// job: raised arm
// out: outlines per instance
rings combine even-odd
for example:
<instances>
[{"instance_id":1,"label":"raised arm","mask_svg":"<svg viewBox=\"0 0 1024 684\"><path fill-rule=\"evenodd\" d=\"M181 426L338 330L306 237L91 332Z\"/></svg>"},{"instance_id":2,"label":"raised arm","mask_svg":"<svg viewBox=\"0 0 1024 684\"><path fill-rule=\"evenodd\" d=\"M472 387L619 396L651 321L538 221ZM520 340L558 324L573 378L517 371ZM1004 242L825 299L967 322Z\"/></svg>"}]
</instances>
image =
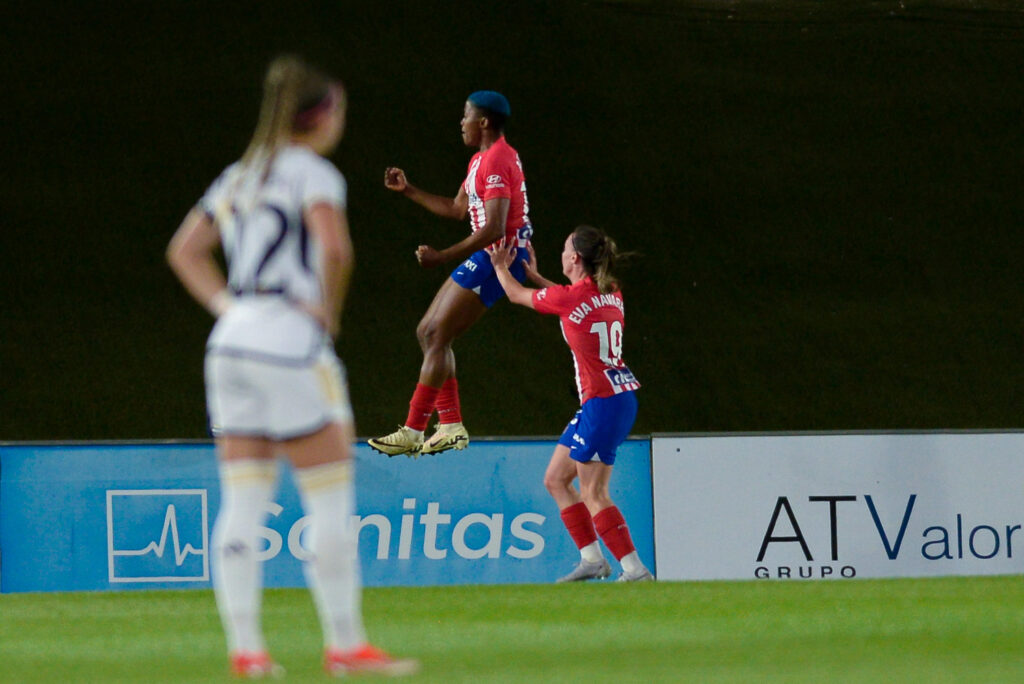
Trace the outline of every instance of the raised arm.
<instances>
[{"instance_id":1,"label":"raised arm","mask_svg":"<svg viewBox=\"0 0 1024 684\"><path fill-rule=\"evenodd\" d=\"M464 190L461 186L455 198L451 198L426 192L408 182L403 170L395 167L387 167L385 174L385 186L389 189L402 194L434 214L442 217L460 220L466 217L468 207L468 198Z\"/></svg>"},{"instance_id":2,"label":"raised arm","mask_svg":"<svg viewBox=\"0 0 1024 684\"><path fill-rule=\"evenodd\" d=\"M509 271L509 267L514 257L515 249L514 245L506 246L503 242L494 248L489 250L490 258L496 274L509 300L514 303L534 309L533 294L536 290L522 286Z\"/></svg>"}]
</instances>

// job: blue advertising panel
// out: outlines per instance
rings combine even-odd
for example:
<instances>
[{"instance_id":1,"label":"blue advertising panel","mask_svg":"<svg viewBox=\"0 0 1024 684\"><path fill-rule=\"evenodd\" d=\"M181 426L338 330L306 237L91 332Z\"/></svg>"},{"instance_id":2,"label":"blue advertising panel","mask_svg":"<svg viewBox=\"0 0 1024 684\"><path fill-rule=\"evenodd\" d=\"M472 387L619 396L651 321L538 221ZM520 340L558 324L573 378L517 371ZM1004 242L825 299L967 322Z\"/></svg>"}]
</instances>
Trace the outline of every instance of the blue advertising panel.
<instances>
[{"instance_id":1,"label":"blue advertising panel","mask_svg":"<svg viewBox=\"0 0 1024 684\"><path fill-rule=\"evenodd\" d=\"M210 587L209 537L220 501L213 445L205 444L0 446L0 592ZM557 508L541 484L555 441L536 441L476 441L468 450L417 459L383 457L362 445L356 447L359 550L366 586L477 584L548 582L570 570L579 555L562 525ZM262 530L265 583L270 587L302 586L303 532L306 526L289 469L282 465L279 489ZM654 568L650 440L629 440L620 448L611 494L624 514L642 561Z\"/></svg>"}]
</instances>

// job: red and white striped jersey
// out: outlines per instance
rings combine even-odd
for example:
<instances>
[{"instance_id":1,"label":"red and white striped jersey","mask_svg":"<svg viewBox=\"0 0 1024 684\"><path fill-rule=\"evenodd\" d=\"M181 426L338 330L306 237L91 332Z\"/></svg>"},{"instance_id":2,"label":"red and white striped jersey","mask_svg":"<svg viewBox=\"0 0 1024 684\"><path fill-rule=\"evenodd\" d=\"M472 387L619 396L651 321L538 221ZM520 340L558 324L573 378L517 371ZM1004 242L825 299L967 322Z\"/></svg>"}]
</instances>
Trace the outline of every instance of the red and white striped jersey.
<instances>
[{"instance_id":1,"label":"red and white striped jersey","mask_svg":"<svg viewBox=\"0 0 1024 684\"><path fill-rule=\"evenodd\" d=\"M473 155L469 163L467 174L463 186L468 198L468 210L472 232L480 230L486 224L485 201L496 198L508 198L510 202L506 223L506 240L517 240L517 246L525 247L530 235L528 214L529 208L525 179L519 155L502 136L486 150Z\"/></svg>"},{"instance_id":2,"label":"red and white striped jersey","mask_svg":"<svg viewBox=\"0 0 1024 684\"><path fill-rule=\"evenodd\" d=\"M563 335L573 355L577 388L581 405L593 397L608 397L623 392L636 390L641 386L623 361L624 305L621 292L602 294L593 279L589 276L571 285L549 287L533 292L533 307L540 313L559 315Z\"/></svg>"}]
</instances>

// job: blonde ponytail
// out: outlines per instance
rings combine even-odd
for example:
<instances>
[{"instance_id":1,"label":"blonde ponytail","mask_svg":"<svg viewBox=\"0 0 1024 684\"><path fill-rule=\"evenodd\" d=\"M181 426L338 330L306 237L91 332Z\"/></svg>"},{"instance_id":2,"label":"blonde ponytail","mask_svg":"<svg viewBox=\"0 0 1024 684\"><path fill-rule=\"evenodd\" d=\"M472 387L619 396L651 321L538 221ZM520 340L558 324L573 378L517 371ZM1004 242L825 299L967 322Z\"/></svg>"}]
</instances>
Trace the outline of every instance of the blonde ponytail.
<instances>
[{"instance_id":1,"label":"blonde ponytail","mask_svg":"<svg viewBox=\"0 0 1024 684\"><path fill-rule=\"evenodd\" d=\"M286 143L295 129L296 116L303 110L327 97L331 84L327 78L309 66L300 57L285 55L275 59L268 68L264 81L263 98L256 130L241 160L243 167L264 167L282 144Z\"/></svg>"},{"instance_id":2,"label":"blonde ponytail","mask_svg":"<svg viewBox=\"0 0 1024 684\"><path fill-rule=\"evenodd\" d=\"M229 183L228 202L217 214L218 223L228 227L234 220L234 213L245 215L254 207L248 206L235 206L235 199L242 194L255 199L256 192L241 193L242 188L258 188L266 181L278 150L288 142L293 133L304 129L300 117L304 112L325 102L332 94L332 82L324 75L312 68L300 58L292 55L283 55L273 60L269 66L264 79L262 100L256 129Z\"/></svg>"}]
</instances>

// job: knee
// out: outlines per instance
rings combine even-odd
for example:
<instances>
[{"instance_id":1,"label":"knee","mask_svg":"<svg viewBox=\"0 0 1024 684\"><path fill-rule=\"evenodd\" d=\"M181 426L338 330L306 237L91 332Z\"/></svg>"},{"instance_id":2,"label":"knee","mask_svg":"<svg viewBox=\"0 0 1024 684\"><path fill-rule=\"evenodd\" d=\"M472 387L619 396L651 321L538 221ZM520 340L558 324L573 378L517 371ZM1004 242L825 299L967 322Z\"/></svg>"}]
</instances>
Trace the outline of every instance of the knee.
<instances>
[{"instance_id":1,"label":"knee","mask_svg":"<svg viewBox=\"0 0 1024 684\"><path fill-rule=\"evenodd\" d=\"M255 545L257 534L257 524L253 521L246 518L240 511L228 509L222 509L214 524L211 536L211 546L214 552L218 554L225 553L231 555L236 555L253 550Z\"/></svg>"},{"instance_id":2,"label":"knee","mask_svg":"<svg viewBox=\"0 0 1024 684\"><path fill-rule=\"evenodd\" d=\"M353 528L349 525L339 524L334 520L328 519L321 515L313 515L306 536L306 546L313 560L322 566L335 567L340 567L350 562L358 556L357 537Z\"/></svg>"},{"instance_id":3,"label":"knee","mask_svg":"<svg viewBox=\"0 0 1024 684\"><path fill-rule=\"evenodd\" d=\"M421 347L424 352L438 351L443 351L449 348L452 340L451 335L441 326L436 323L432 322L421 323L417 330L417 337Z\"/></svg>"},{"instance_id":4,"label":"knee","mask_svg":"<svg viewBox=\"0 0 1024 684\"><path fill-rule=\"evenodd\" d=\"M439 329L437 323L433 320L424 319L419 324L416 331L417 339L422 349L425 350L437 345L440 338Z\"/></svg>"},{"instance_id":5,"label":"knee","mask_svg":"<svg viewBox=\"0 0 1024 684\"><path fill-rule=\"evenodd\" d=\"M592 512L601 510L613 504L606 489L592 485L590 486L581 486L581 497L587 506Z\"/></svg>"},{"instance_id":6,"label":"knee","mask_svg":"<svg viewBox=\"0 0 1024 684\"><path fill-rule=\"evenodd\" d=\"M581 483L580 492L581 497L588 508L593 508L593 504L595 503L595 495L594 488Z\"/></svg>"},{"instance_id":7,"label":"knee","mask_svg":"<svg viewBox=\"0 0 1024 684\"><path fill-rule=\"evenodd\" d=\"M419 322L416 331L416 336L422 348L425 348L427 341L432 337L432 326L430 322L424 319Z\"/></svg>"},{"instance_id":8,"label":"knee","mask_svg":"<svg viewBox=\"0 0 1024 684\"><path fill-rule=\"evenodd\" d=\"M543 482L546 490L553 496L557 497L558 494L567 490L572 480L567 480L564 478L554 474L546 473Z\"/></svg>"},{"instance_id":9,"label":"knee","mask_svg":"<svg viewBox=\"0 0 1024 684\"><path fill-rule=\"evenodd\" d=\"M320 524L310 530L310 550L316 558L330 558L334 562L354 557L357 553L355 537L342 527L328 524Z\"/></svg>"}]
</instances>

